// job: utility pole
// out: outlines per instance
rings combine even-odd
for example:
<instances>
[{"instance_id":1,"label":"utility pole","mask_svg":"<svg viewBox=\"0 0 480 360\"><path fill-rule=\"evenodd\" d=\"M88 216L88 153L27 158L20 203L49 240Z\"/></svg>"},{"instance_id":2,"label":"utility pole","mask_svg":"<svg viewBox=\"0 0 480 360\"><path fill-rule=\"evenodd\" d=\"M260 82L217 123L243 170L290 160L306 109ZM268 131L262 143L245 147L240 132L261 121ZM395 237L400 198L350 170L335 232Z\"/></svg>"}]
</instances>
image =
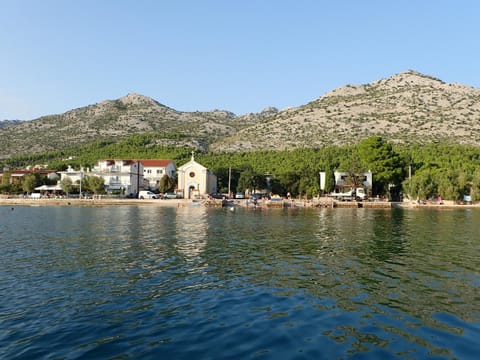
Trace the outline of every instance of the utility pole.
<instances>
[{"instance_id":1,"label":"utility pole","mask_svg":"<svg viewBox=\"0 0 480 360\"><path fill-rule=\"evenodd\" d=\"M138 160L136 165L137 167L137 194L137 198L138 197L140 182L140 163Z\"/></svg>"},{"instance_id":2,"label":"utility pole","mask_svg":"<svg viewBox=\"0 0 480 360\"><path fill-rule=\"evenodd\" d=\"M409 194L408 194L411 201L411 196L412 196L411 192L412 184L411 186L411 181L412 171L411 164L409 164Z\"/></svg>"},{"instance_id":3,"label":"utility pole","mask_svg":"<svg viewBox=\"0 0 480 360\"><path fill-rule=\"evenodd\" d=\"M230 197L231 191L231 167L230 165L229 170L228 186L228 197Z\"/></svg>"},{"instance_id":4,"label":"utility pole","mask_svg":"<svg viewBox=\"0 0 480 360\"><path fill-rule=\"evenodd\" d=\"M84 168L80 167L80 178L79 193L79 197L81 200L82 196L82 183L83 173L83 169Z\"/></svg>"}]
</instances>

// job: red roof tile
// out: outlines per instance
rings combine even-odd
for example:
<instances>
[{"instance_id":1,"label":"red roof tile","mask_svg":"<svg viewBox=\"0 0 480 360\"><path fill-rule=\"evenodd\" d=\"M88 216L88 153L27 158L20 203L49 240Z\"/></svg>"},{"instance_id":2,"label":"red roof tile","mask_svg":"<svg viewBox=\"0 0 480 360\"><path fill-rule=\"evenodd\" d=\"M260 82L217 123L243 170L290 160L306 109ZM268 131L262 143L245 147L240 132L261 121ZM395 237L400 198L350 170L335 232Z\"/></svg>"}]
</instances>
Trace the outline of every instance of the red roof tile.
<instances>
[{"instance_id":1,"label":"red roof tile","mask_svg":"<svg viewBox=\"0 0 480 360\"><path fill-rule=\"evenodd\" d=\"M145 160L139 160L145 168L146 167L165 167L172 163L172 160L153 159L149 159Z\"/></svg>"}]
</instances>

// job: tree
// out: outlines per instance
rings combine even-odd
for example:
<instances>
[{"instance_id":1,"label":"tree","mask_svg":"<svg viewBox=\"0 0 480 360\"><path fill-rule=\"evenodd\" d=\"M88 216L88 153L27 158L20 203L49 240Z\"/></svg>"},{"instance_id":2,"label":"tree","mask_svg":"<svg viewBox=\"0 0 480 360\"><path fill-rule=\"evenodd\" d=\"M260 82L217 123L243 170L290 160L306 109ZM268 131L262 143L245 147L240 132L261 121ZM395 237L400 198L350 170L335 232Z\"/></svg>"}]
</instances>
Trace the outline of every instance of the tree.
<instances>
[{"instance_id":1,"label":"tree","mask_svg":"<svg viewBox=\"0 0 480 360\"><path fill-rule=\"evenodd\" d=\"M62 189L62 191L66 193L67 194L71 193L73 189L73 183L70 177L66 177L60 181L60 185Z\"/></svg>"},{"instance_id":2,"label":"tree","mask_svg":"<svg viewBox=\"0 0 480 360\"><path fill-rule=\"evenodd\" d=\"M343 172L347 172L351 174L352 178L357 174L361 173L367 170L361 160L360 155L358 149L349 149L348 153L342 158L338 168ZM352 179L353 182L356 182L356 179Z\"/></svg>"},{"instance_id":3,"label":"tree","mask_svg":"<svg viewBox=\"0 0 480 360\"><path fill-rule=\"evenodd\" d=\"M330 192L334 191L335 187L335 179L333 170L329 167L327 167L325 171L325 189L324 189L326 193L330 193Z\"/></svg>"},{"instance_id":4,"label":"tree","mask_svg":"<svg viewBox=\"0 0 480 360\"><path fill-rule=\"evenodd\" d=\"M279 179L275 178L271 178L270 183L270 190L275 194L286 194L286 192L283 186L279 180Z\"/></svg>"},{"instance_id":5,"label":"tree","mask_svg":"<svg viewBox=\"0 0 480 360\"><path fill-rule=\"evenodd\" d=\"M477 201L480 200L480 170L477 170L473 175L470 190L470 194L471 198L473 201Z\"/></svg>"},{"instance_id":6,"label":"tree","mask_svg":"<svg viewBox=\"0 0 480 360\"><path fill-rule=\"evenodd\" d=\"M318 195L320 191L319 180L318 175L317 177L318 172L310 168L304 168L300 174L300 178L298 184L298 190L299 194L304 194L312 198Z\"/></svg>"},{"instance_id":7,"label":"tree","mask_svg":"<svg viewBox=\"0 0 480 360\"><path fill-rule=\"evenodd\" d=\"M256 190L265 188L266 182L265 177L254 172L251 167L245 167L241 173L238 182L238 188L242 189L246 189L255 191Z\"/></svg>"},{"instance_id":8,"label":"tree","mask_svg":"<svg viewBox=\"0 0 480 360\"><path fill-rule=\"evenodd\" d=\"M10 193L11 191L11 184L5 183L0 183L0 193L4 194L6 193Z\"/></svg>"},{"instance_id":9,"label":"tree","mask_svg":"<svg viewBox=\"0 0 480 360\"><path fill-rule=\"evenodd\" d=\"M2 175L1 180L1 184L6 185L10 184L11 177L11 173L9 172L4 172Z\"/></svg>"},{"instance_id":10,"label":"tree","mask_svg":"<svg viewBox=\"0 0 480 360\"><path fill-rule=\"evenodd\" d=\"M300 177L297 173L293 172L285 172L287 173L283 173L278 176L278 181L281 185L284 193L290 192L293 197L297 196L299 193L299 189Z\"/></svg>"},{"instance_id":11,"label":"tree","mask_svg":"<svg viewBox=\"0 0 480 360\"><path fill-rule=\"evenodd\" d=\"M98 176L89 176L85 178L83 185L86 189L91 191L95 194L104 193L105 190L104 185L104 180L102 177Z\"/></svg>"},{"instance_id":12,"label":"tree","mask_svg":"<svg viewBox=\"0 0 480 360\"><path fill-rule=\"evenodd\" d=\"M438 194L438 188L433 171L429 169L425 169L416 173L411 179L404 181L404 188L408 188L410 192L411 197L414 198L427 199Z\"/></svg>"},{"instance_id":13,"label":"tree","mask_svg":"<svg viewBox=\"0 0 480 360\"><path fill-rule=\"evenodd\" d=\"M159 191L163 193L170 192L174 190L175 188L175 180L166 174L160 179L159 187Z\"/></svg>"},{"instance_id":14,"label":"tree","mask_svg":"<svg viewBox=\"0 0 480 360\"><path fill-rule=\"evenodd\" d=\"M383 194L387 192L389 185L400 185L401 182L404 176L404 165L401 157L393 149L391 144L385 141L380 136L374 136L360 142L357 147L360 161L364 170L365 171L372 170L374 182L372 190L374 194Z\"/></svg>"},{"instance_id":15,"label":"tree","mask_svg":"<svg viewBox=\"0 0 480 360\"><path fill-rule=\"evenodd\" d=\"M238 188L237 187L237 182L235 174L235 171L232 170L231 176L230 173L230 169L227 167L222 167L224 166L220 167L216 167L212 168L212 172L217 176L217 187L221 193L227 193L229 188L229 178L230 180L230 190Z\"/></svg>"},{"instance_id":16,"label":"tree","mask_svg":"<svg viewBox=\"0 0 480 360\"><path fill-rule=\"evenodd\" d=\"M40 185L40 178L39 174L35 173L31 173L26 175L25 175L22 182L22 190L30 193L34 191L36 187Z\"/></svg>"},{"instance_id":17,"label":"tree","mask_svg":"<svg viewBox=\"0 0 480 360\"><path fill-rule=\"evenodd\" d=\"M465 193L466 182L463 180L464 176L460 173L452 169L446 170L447 169L442 169L435 172L438 185L437 190L439 195L446 199L459 200Z\"/></svg>"}]
</instances>

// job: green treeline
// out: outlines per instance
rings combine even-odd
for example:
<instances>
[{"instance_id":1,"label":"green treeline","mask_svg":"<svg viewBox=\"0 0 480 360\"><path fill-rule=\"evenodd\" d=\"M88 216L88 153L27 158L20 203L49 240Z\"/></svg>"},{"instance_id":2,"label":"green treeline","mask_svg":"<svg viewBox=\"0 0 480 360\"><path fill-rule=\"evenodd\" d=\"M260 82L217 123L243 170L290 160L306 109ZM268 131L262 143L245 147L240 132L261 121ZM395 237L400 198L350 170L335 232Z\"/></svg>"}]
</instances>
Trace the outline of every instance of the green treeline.
<instances>
[{"instance_id":1,"label":"green treeline","mask_svg":"<svg viewBox=\"0 0 480 360\"><path fill-rule=\"evenodd\" d=\"M195 160L214 172L218 178L218 190L227 193L229 184L232 192L248 189L263 189L268 186L273 192L284 195L289 192L294 196L315 196L320 193L319 172L324 170L327 176L326 191L333 190L333 172L336 170L349 172L353 174L371 170L373 174L373 182L372 195L398 196L400 192L410 197L426 199L441 195L444 199L459 200L465 195L471 195L472 200L480 200L480 148L471 146L432 144L411 146L394 145L377 136L371 137L351 146L331 146L319 148L306 148L287 151L266 151L223 153L199 152L193 148L169 146L162 146L162 139L179 139L177 134L137 134L118 142L110 141L97 142L87 146L52 152L17 157L4 161L2 165L11 169L37 164L48 164L48 169L65 170L69 164L74 167L92 167L101 159L172 159L177 167L182 165L190 160L192 151L195 151Z\"/></svg>"}]
</instances>

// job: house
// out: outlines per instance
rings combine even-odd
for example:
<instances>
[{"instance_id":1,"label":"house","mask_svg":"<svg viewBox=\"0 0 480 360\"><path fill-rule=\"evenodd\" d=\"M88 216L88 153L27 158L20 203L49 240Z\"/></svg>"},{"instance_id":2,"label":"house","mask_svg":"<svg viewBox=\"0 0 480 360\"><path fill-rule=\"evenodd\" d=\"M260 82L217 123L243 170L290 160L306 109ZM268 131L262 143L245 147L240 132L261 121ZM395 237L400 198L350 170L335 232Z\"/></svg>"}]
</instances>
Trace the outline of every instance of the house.
<instances>
[{"instance_id":1,"label":"house","mask_svg":"<svg viewBox=\"0 0 480 360\"><path fill-rule=\"evenodd\" d=\"M344 172L334 171L335 184L335 188L350 187L354 186L358 187L362 187L366 189L372 189L372 172L370 171L362 173L354 174L350 172ZM353 184L352 181L353 178L355 178L356 184Z\"/></svg>"},{"instance_id":2,"label":"house","mask_svg":"<svg viewBox=\"0 0 480 360\"><path fill-rule=\"evenodd\" d=\"M368 190L372 190L372 173L369 169L369 171L363 173L357 174L350 172L345 172L335 171L334 174L335 187L335 191L339 191L345 188L362 187ZM325 191L326 177L326 172L320 172L320 189Z\"/></svg>"},{"instance_id":3,"label":"house","mask_svg":"<svg viewBox=\"0 0 480 360\"><path fill-rule=\"evenodd\" d=\"M77 184L81 187L82 181L89 176L101 176L104 180L105 190L108 192L115 192L127 195L136 195L143 184L143 166L138 160L99 160L92 170L88 169L80 168L80 170L76 170L69 166L67 170L60 172L61 179L70 178L73 184Z\"/></svg>"},{"instance_id":4,"label":"house","mask_svg":"<svg viewBox=\"0 0 480 360\"><path fill-rule=\"evenodd\" d=\"M152 190L158 190L162 177L166 175L175 180L176 174L176 168L172 160L163 160L149 159L147 160L139 160L143 167L143 172L144 188Z\"/></svg>"},{"instance_id":5,"label":"house","mask_svg":"<svg viewBox=\"0 0 480 360\"><path fill-rule=\"evenodd\" d=\"M51 181L58 180L59 176L55 170L47 170L43 168L33 167L35 168L19 169L12 169L4 168L0 173L0 178L1 182L4 182L10 184L17 184L21 183L26 175L31 174L38 174L42 177L45 177Z\"/></svg>"},{"instance_id":6,"label":"house","mask_svg":"<svg viewBox=\"0 0 480 360\"><path fill-rule=\"evenodd\" d=\"M71 179L72 184L80 184L81 180L83 180L84 176L86 172L84 168L82 166L79 170L75 170L69 165L66 171L60 171L60 181L62 181L67 178Z\"/></svg>"},{"instance_id":7,"label":"house","mask_svg":"<svg viewBox=\"0 0 480 360\"><path fill-rule=\"evenodd\" d=\"M105 188L107 192L119 192L126 195L136 195L143 186L143 166L140 161L136 160L122 159L116 160L109 159L105 160L99 160L92 170L93 175L104 177Z\"/></svg>"},{"instance_id":8,"label":"house","mask_svg":"<svg viewBox=\"0 0 480 360\"><path fill-rule=\"evenodd\" d=\"M178 178L178 192L182 193L184 198L192 199L196 197L200 197L205 196L210 193L217 193L217 177L209 170L194 160L194 155L192 151L191 160L182 166L178 168L177 172Z\"/></svg>"}]
</instances>

